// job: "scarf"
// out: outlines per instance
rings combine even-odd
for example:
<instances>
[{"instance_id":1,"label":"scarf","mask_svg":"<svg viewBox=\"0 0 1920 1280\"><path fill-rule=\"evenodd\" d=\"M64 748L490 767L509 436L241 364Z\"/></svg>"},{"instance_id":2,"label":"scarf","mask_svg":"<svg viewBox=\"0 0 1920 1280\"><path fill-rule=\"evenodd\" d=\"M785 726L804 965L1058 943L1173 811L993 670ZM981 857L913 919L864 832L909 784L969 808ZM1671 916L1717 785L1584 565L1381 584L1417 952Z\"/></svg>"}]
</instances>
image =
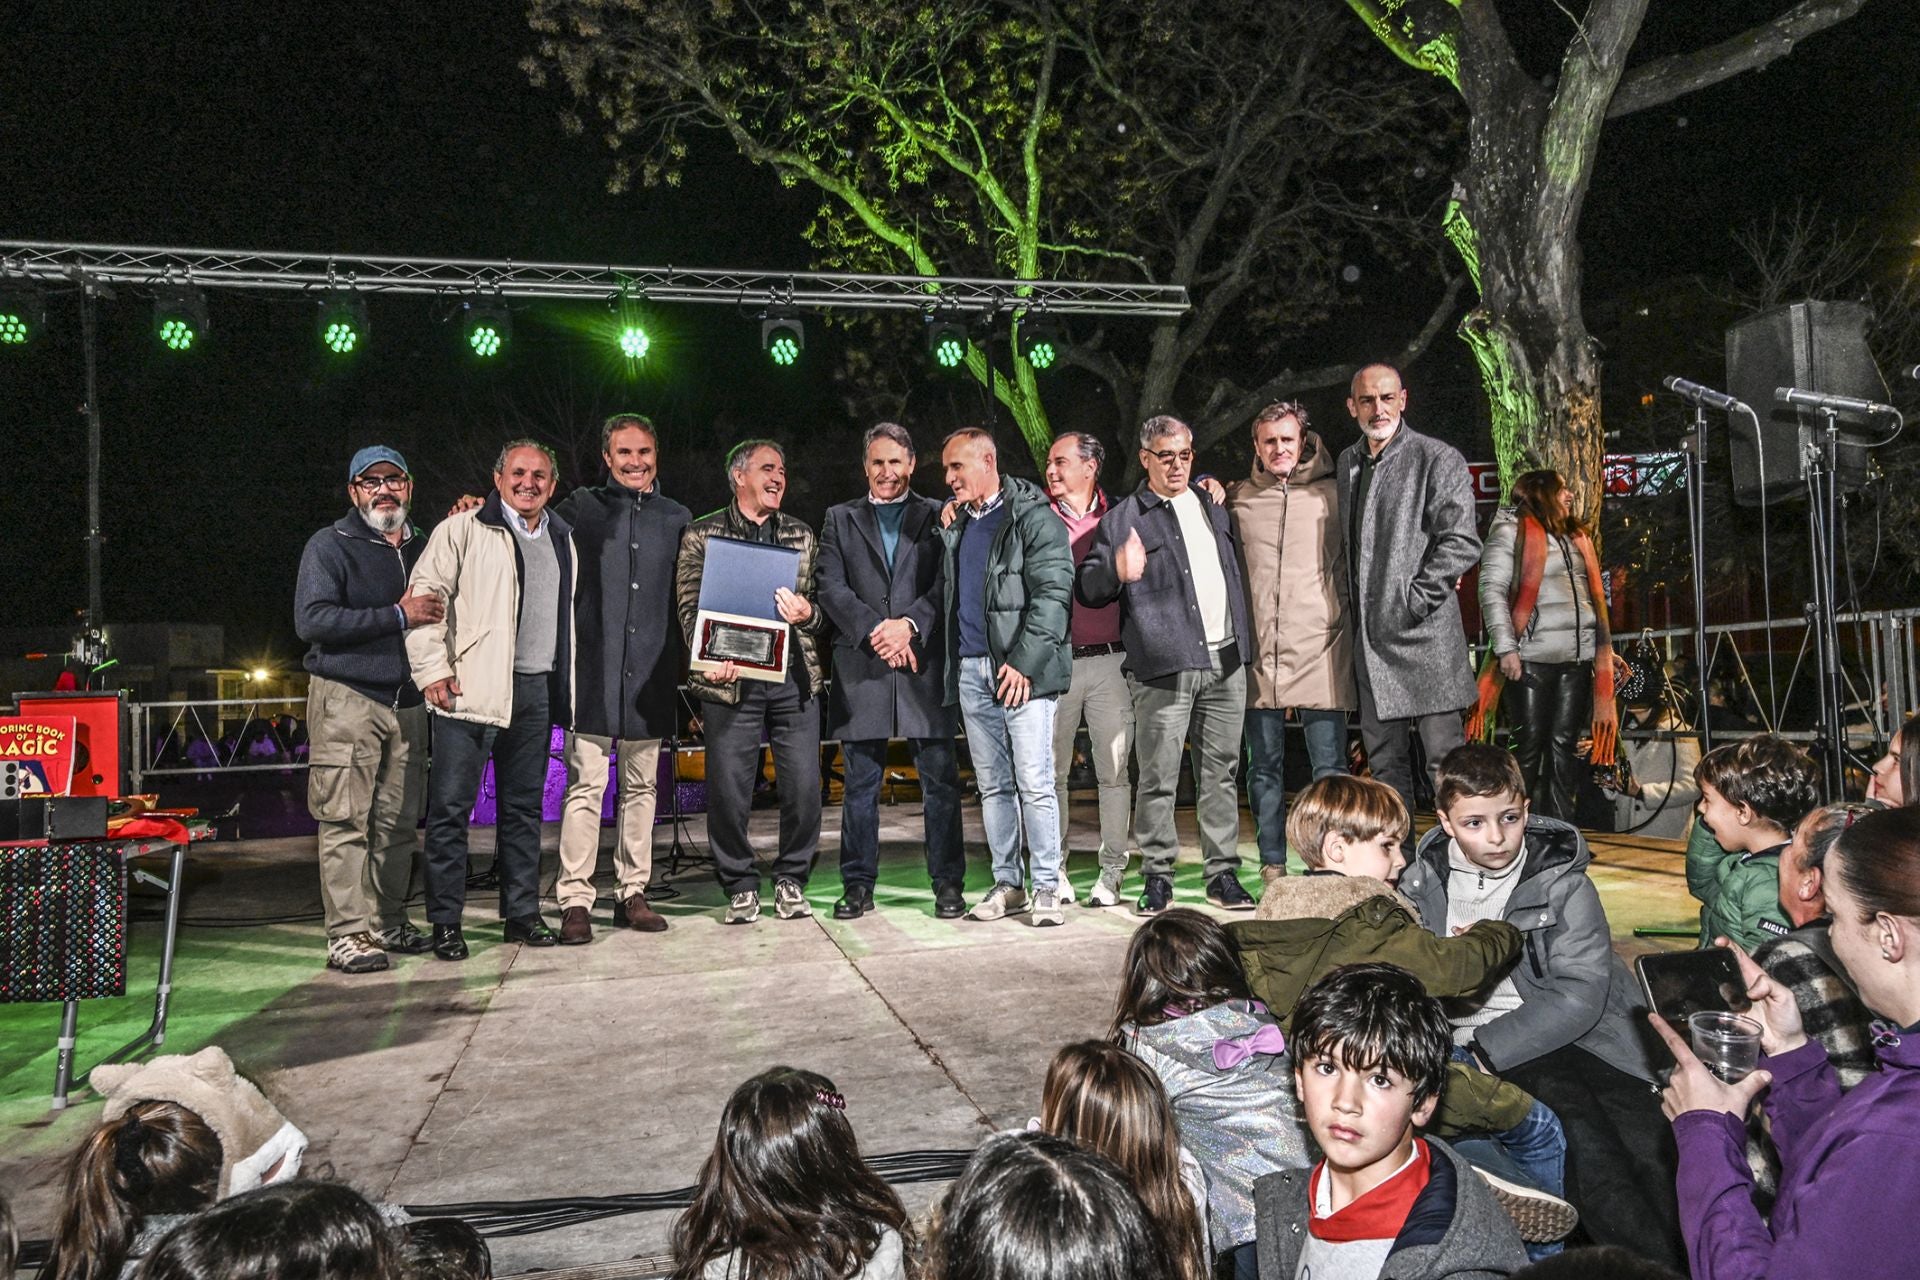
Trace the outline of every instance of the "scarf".
<instances>
[{"instance_id":1,"label":"scarf","mask_svg":"<svg viewBox=\"0 0 1920 1280\"><path fill-rule=\"evenodd\" d=\"M1615 669L1606 599L1593 542L1585 530L1577 530L1570 538L1581 557L1595 614L1596 640L1593 667L1593 713L1589 762L1597 767L1615 763L1618 743L1618 714L1615 702ZM1520 565L1511 600L1511 615L1516 636L1523 632L1534 615L1547 558L1548 536L1542 524L1528 513L1521 512L1518 529ZM1478 698L1468 717L1465 733L1469 741L1489 740L1503 683L1496 656L1490 651L1484 655L1478 679Z\"/></svg>"}]
</instances>

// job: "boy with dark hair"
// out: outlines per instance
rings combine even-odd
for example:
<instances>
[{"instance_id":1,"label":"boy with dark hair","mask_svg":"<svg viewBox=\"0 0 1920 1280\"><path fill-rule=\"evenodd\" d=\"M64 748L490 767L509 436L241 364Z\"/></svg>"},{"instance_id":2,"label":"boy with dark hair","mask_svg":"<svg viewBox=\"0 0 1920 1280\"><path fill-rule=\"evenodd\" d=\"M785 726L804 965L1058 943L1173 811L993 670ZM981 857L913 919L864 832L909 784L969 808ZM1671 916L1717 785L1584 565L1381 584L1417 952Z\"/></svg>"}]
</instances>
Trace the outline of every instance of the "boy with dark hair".
<instances>
[{"instance_id":1,"label":"boy with dark hair","mask_svg":"<svg viewBox=\"0 0 1920 1280\"><path fill-rule=\"evenodd\" d=\"M1527 1264L1527 1256L1508 1216L1463 1158L1438 1139L1416 1137L1415 1129L1430 1121L1446 1077L1451 1041L1445 1013L1410 973L1393 965L1365 964L1338 967L1308 990L1294 1013L1291 1041L1296 1087L1306 1121L1325 1157L1311 1169L1271 1173L1255 1182L1257 1248L1261 1280L1375 1280L1388 1272L1397 1280L1506 1277Z\"/></svg>"},{"instance_id":2,"label":"boy with dark hair","mask_svg":"<svg viewBox=\"0 0 1920 1280\"><path fill-rule=\"evenodd\" d=\"M1676 1159L1671 1132L1659 1109L1636 986L1614 952L1608 920L1586 870L1592 855L1577 829L1559 820L1530 815L1522 773L1511 754L1488 744L1466 744L1446 754L1436 776L1436 803L1440 824L1423 838L1399 884L1429 931L1444 937L1484 920L1507 920L1523 933L1520 962L1485 996L1449 1006L1456 1053L1528 1090L1561 1118L1567 1130L1569 1162L1567 1189L1595 1243L1616 1243L1663 1262L1684 1266L1674 1187Z\"/></svg>"},{"instance_id":3,"label":"boy with dark hair","mask_svg":"<svg viewBox=\"0 0 1920 1280\"><path fill-rule=\"evenodd\" d=\"M1306 988L1337 966L1362 962L1391 963L1413 974L1428 992L1444 997L1476 995L1510 967L1520 951L1520 933L1504 921L1484 921L1453 937L1436 937L1421 927L1414 907L1392 887L1405 865L1402 842L1410 832L1410 818L1396 791L1375 780L1340 774L1315 781L1296 796L1288 814L1287 843L1308 865L1307 875L1274 879L1266 887L1255 920L1228 925L1252 994L1278 1013L1284 1028ZM1450 1064L1435 1115L1435 1130L1448 1135L1492 1135L1512 1164L1489 1155L1510 1176L1515 1165L1531 1188L1500 1180L1495 1187L1527 1239L1547 1243L1565 1235L1575 1220L1562 1194L1566 1145L1560 1121L1524 1090L1462 1063Z\"/></svg>"},{"instance_id":4,"label":"boy with dark hair","mask_svg":"<svg viewBox=\"0 0 1920 1280\"><path fill-rule=\"evenodd\" d=\"M1715 937L1726 936L1750 951L1768 939L1785 936L1792 929L1778 906L1780 859L1800 821L1819 804L1819 770L1806 752L1777 735L1769 734L1719 746L1704 756L1694 770L1700 793L1696 820L1688 842L1686 865L1689 892L1702 903L1700 946L1711 946Z\"/></svg>"}]
</instances>

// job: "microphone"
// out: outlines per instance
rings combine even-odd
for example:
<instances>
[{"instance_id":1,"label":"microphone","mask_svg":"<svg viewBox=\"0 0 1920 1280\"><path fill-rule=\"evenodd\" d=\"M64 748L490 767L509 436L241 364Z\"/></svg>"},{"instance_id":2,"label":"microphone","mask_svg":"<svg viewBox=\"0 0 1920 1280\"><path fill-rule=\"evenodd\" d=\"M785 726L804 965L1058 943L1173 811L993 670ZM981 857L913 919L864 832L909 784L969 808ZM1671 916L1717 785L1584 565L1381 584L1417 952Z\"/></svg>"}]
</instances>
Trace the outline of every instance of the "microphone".
<instances>
[{"instance_id":1,"label":"microphone","mask_svg":"<svg viewBox=\"0 0 1920 1280\"><path fill-rule=\"evenodd\" d=\"M1744 410L1746 406L1734 396L1714 390L1703 385L1675 376L1669 376L1662 381L1665 387L1692 403L1725 411L1729 411L1737 407Z\"/></svg>"},{"instance_id":2,"label":"microphone","mask_svg":"<svg viewBox=\"0 0 1920 1280\"><path fill-rule=\"evenodd\" d=\"M1812 392L1792 387L1777 387L1774 392L1776 401L1797 407L1868 416L1899 416L1898 411L1891 406L1856 398Z\"/></svg>"}]
</instances>

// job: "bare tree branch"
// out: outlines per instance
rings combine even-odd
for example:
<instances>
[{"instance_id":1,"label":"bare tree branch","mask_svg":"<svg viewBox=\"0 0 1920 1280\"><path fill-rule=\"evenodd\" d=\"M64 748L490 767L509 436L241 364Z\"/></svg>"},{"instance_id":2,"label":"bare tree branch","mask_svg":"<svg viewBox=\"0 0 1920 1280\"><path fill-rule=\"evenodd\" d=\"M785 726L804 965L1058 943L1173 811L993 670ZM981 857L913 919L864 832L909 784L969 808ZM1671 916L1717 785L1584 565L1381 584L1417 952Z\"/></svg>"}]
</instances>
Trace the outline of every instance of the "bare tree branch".
<instances>
[{"instance_id":1,"label":"bare tree branch","mask_svg":"<svg viewBox=\"0 0 1920 1280\"><path fill-rule=\"evenodd\" d=\"M1689 54L1660 57L1634 68L1623 77L1606 115L1615 118L1660 105L1745 72L1761 68L1791 53L1797 42L1852 17L1861 9L1866 0L1804 0L1789 10L1728 39Z\"/></svg>"},{"instance_id":2,"label":"bare tree branch","mask_svg":"<svg viewBox=\"0 0 1920 1280\"><path fill-rule=\"evenodd\" d=\"M1285 394L1294 395L1304 391L1344 384L1354 373L1353 361L1326 364L1305 371L1283 370L1227 402L1225 406L1204 416L1193 428L1196 449L1204 449L1232 431L1243 428L1263 405ZM1394 357L1393 364L1407 366L1424 353L1458 311L1460 295L1468 282L1465 273L1451 276L1444 293L1420 331ZM1216 387L1213 399L1219 398L1220 388Z\"/></svg>"}]
</instances>

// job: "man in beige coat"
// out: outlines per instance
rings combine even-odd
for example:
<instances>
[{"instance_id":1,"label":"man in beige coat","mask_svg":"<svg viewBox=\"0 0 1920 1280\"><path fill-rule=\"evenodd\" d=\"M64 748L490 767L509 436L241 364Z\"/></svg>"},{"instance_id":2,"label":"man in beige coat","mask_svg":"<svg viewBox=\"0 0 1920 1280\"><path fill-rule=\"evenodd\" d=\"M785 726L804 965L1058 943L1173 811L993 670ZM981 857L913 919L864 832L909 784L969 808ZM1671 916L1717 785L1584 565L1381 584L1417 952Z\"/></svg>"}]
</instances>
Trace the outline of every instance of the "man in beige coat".
<instances>
[{"instance_id":1,"label":"man in beige coat","mask_svg":"<svg viewBox=\"0 0 1920 1280\"><path fill-rule=\"evenodd\" d=\"M1248 580L1253 639L1245 730L1249 756L1247 786L1265 880L1286 873L1284 735L1288 707L1298 716L1315 779L1346 771L1348 711L1355 706L1351 639L1341 587L1344 561L1333 454L1309 428L1307 411L1298 402L1270 404L1255 417L1252 429L1254 456L1250 477L1229 487L1227 505L1239 538Z\"/></svg>"},{"instance_id":2,"label":"man in beige coat","mask_svg":"<svg viewBox=\"0 0 1920 1280\"><path fill-rule=\"evenodd\" d=\"M557 945L557 935L538 913L543 804L553 724L571 723L575 562L569 525L548 510L557 471L551 450L532 440L515 440L504 447L495 466L495 492L477 509L450 516L435 529L411 576L411 591L444 600L445 618L408 631L405 642L412 675L433 713L435 723L426 815L425 876L434 953L443 960L464 960L469 953L462 931L468 859L467 823L488 759L495 765L496 857L505 940L540 947Z\"/></svg>"}]
</instances>

